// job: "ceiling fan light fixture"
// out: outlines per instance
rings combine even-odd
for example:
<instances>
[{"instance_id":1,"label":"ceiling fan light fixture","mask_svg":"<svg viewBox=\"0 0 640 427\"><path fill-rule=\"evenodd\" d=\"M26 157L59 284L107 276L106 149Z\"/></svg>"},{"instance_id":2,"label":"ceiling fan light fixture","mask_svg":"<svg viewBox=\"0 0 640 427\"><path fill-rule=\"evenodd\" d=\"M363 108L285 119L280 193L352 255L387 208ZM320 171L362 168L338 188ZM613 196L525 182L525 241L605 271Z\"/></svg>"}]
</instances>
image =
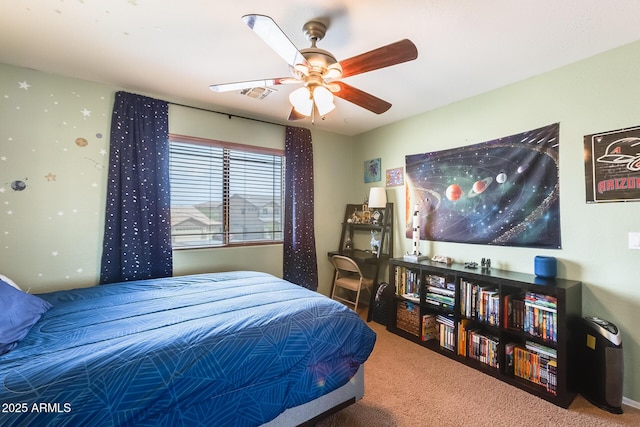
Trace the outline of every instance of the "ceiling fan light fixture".
<instances>
[{"instance_id":1,"label":"ceiling fan light fixture","mask_svg":"<svg viewBox=\"0 0 640 427\"><path fill-rule=\"evenodd\" d=\"M418 51L414 43L406 39L348 58L338 62L332 53L317 47L317 42L324 38L328 25L320 20L313 20L306 23L302 28L311 44L310 48L299 50L269 15L250 14L242 17L244 23L288 64L292 77L280 77L270 79L211 85L210 90L217 92L239 90L243 91L291 83L302 83L304 87L297 89L288 96L293 107L288 120L299 120L302 116L311 117L312 124L316 110L322 118L335 108L333 95L376 114L382 114L392 107L390 103L340 81L344 78L357 75L414 60L418 57Z\"/></svg>"},{"instance_id":2,"label":"ceiling fan light fixture","mask_svg":"<svg viewBox=\"0 0 640 427\"><path fill-rule=\"evenodd\" d=\"M312 95L310 91L307 87L302 87L295 90L289 95L289 99L291 103L297 112L305 116L310 116L312 112L313 106L313 102Z\"/></svg>"},{"instance_id":3,"label":"ceiling fan light fixture","mask_svg":"<svg viewBox=\"0 0 640 427\"><path fill-rule=\"evenodd\" d=\"M309 68L307 65L301 64L297 64L293 67L294 71L294 76L297 72L298 73L301 75L308 76L309 74Z\"/></svg>"},{"instance_id":4,"label":"ceiling fan light fixture","mask_svg":"<svg viewBox=\"0 0 640 427\"><path fill-rule=\"evenodd\" d=\"M318 109L320 116L323 117L330 112L335 108L335 104L333 102L333 95L328 89L323 86L317 86L313 91L313 99Z\"/></svg>"},{"instance_id":5,"label":"ceiling fan light fixture","mask_svg":"<svg viewBox=\"0 0 640 427\"><path fill-rule=\"evenodd\" d=\"M324 79L327 80L336 80L341 78L342 74L342 68L339 63L335 63L328 66L326 71L324 75Z\"/></svg>"}]
</instances>

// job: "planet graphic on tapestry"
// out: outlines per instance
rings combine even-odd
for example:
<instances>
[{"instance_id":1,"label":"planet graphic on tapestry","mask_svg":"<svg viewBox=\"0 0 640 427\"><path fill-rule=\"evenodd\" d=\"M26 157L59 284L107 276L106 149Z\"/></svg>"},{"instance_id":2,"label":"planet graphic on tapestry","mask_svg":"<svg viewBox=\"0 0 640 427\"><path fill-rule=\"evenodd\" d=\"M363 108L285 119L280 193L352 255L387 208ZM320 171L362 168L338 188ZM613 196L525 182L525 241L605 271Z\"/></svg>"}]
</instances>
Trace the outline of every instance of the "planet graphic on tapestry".
<instances>
[{"instance_id":1,"label":"planet graphic on tapestry","mask_svg":"<svg viewBox=\"0 0 640 427\"><path fill-rule=\"evenodd\" d=\"M15 191L22 191L26 189L26 184L24 181L18 180L16 180L11 183L11 188Z\"/></svg>"},{"instance_id":2,"label":"planet graphic on tapestry","mask_svg":"<svg viewBox=\"0 0 640 427\"><path fill-rule=\"evenodd\" d=\"M476 181L473 185L471 190L469 191L468 196L468 197L472 198L477 196L484 192L490 185L493 181L493 177L489 177L481 180Z\"/></svg>"},{"instance_id":3,"label":"planet graphic on tapestry","mask_svg":"<svg viewBox=\"0 0 640 427\"><path fill-rule=\"evenodd\" d=\"M445 195L451 201L456 201L460 198L462 194L462 190L460 186L457 184L452 184L447 187Z\"/></svg>"},{"instance_id":4,"label":"planet graphic on tapestry","mask_svg":"<svg viewBox=\"0 0 640 427\"><path fill-rule=\"evenodd\" d=\"M519 134L477 144L450 149L406 156L405 176L407 204L407 218L406 237L411 238L413 233L411 217L415 205L420 212L420 240L548 248L561 248L559 221L558 173L558 125L554 124Z\"/></svg>"}]
</instances>

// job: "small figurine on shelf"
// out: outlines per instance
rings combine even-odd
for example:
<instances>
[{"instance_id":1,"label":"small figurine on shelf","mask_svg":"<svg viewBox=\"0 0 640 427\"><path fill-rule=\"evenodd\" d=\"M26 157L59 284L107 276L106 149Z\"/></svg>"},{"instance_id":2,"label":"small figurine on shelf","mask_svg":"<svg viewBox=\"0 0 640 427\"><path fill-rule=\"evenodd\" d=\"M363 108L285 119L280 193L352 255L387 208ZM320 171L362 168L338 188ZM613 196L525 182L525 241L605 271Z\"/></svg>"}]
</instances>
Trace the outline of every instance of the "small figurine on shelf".
<instances>
[{"instance_id":1,"label":"small figurine on shelf","mask_svg":"<svg viewBox=\"0 0 640 427\"><path fill-rule=\"evenodd\" d=\"M404 257L405 260L416 262L429 258L420 252L420 224L419 207L416 203L413 217L412 228L412 249L413 249L412 253L407 253Z\"/></svg>"},{"instance_id":2,"label":"small figurine on shelf","mask_svg":"<svg viewBox=\"0 0 640 427\"><path fill-rule=\"evenodd\" d=\"M372 253L377 254L379 249L380 249L380 238L375 230L371 230L371 239L370 244Z\"/></svg>"},{"instance_id":3,"label":"small figurine on shelf","mask_svg":"<svg viewBox=\"0 0 640 427\"><path fill-rule=\"evenodd\" d=\"M357 209L354 209L354 210L353 214L352 214L350 219L351 223L357 224L360 223L360 218L357 213Z\"/></svg>"},{"instance_id":4,"label":"small figurine on shelf","mask_svg":"<svg viewBox=\"0 0 640 427\"><path fill-rule=\"evenodd\" d=\"M343 248L347 251L349 251L353 249L353 245L352 241L350 237L347 237L345 243L345 247Z\"/></svg>"},{"instance_id":5,"label":"small figurine on shelf","mask_svg":"<svg viewBox=\"0 0 640 427\"><path fill-rule=\"evenodd\" d=\"M362 206L362 213L361 222L365 224L370 223L370 219L371 217L367 201L364 202Z\"/></svg>"}]
</instances>

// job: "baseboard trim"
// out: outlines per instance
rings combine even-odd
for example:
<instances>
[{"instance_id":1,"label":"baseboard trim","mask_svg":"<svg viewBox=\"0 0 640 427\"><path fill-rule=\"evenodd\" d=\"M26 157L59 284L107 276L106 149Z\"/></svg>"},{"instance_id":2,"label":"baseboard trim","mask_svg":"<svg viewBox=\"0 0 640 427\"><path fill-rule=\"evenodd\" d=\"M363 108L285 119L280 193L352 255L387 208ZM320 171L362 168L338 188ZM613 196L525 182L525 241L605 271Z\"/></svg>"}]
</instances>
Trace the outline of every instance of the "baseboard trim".
<instances>
[{"instance_id":1,"label":"baseboard trim","mask_svg":"<svg viewBox=\"0 0 640 427\"><path fill-rule=\"evenodd\" d=\"M640 409L640 402L634 401L625 397L623 397L622 402L623 404L633 407L637 409Z\"/></svg>"}]
</instances>

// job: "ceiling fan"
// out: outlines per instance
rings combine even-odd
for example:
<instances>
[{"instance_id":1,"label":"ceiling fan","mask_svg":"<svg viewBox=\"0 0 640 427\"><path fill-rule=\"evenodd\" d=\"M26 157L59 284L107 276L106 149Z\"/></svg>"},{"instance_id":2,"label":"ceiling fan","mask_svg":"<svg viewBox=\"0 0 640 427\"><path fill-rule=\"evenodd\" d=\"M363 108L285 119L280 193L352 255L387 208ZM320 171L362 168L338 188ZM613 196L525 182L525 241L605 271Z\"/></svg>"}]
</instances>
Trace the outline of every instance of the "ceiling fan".
<instances>
[{"instance_id":1,"label":"ceiling fan","mask_svg":"<svg viewBox=\"0 0 640 427\"><path fill-rule=\"evenodd\" d=\"M341 79L416 59L418 55L416 46L409 40L405 39L338 62L330 52L317 47L316 43L325 36L327 28L325 24L316 20L309 21L303 26L303 30L312 46L299 51L270 16L251 14L242 17L243 22L285 60L289 66L292 76L223 84L211 85L210 89L216 92L221 92L288 84L304 84L288 96L293 107L288 119L295 120L310 116L314 119L316 111L322 119L335 108L333 101L334 95L377 114L382 114L392 107L390 103L345 83Z\"/></svg>"}]
</instances>

